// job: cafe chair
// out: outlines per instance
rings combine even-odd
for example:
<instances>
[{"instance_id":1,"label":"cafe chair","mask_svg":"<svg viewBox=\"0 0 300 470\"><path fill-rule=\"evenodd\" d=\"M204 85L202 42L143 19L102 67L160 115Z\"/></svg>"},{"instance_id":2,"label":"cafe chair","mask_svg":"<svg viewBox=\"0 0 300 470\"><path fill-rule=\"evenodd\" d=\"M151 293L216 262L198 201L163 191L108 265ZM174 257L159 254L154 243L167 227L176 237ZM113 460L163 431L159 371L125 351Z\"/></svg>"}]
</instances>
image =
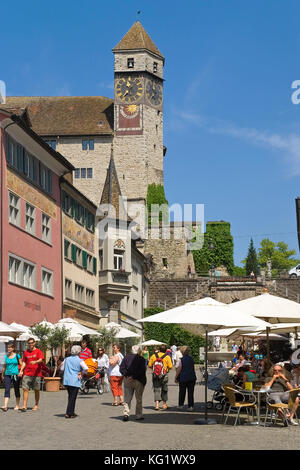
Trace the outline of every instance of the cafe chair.
<instances>
[{"instance_id":1,"label":"cafe chair","mask_svg":"<svg viewBox=\"0 0 300 470\"><path fill-rule=\"evenodd\" d=\"M284 414L285 421L288 426L288 417L287 413L294 408L296 399L297 399L298 395L300 392L300 388L295 388L297 389L290 390L289 393L289 399L288 404L283 403L275 404L270 402L270 398L269 394L267 394L266 401L266 412L264 424L265 427L268 418L269 416L271 420L271 424L275 424L277 418L279 414L279 409L281 408ZM297 414L297 410L295 413L295 416L298 420Z\"/></svg>"},{"instance_id":2,"label":"cafe chair","mask_svg":"<svg viewBox=\"0 0 300 470\"><path fill-rule=\"evenodd\" d=\"M223 385L224 392L229 404L229 407L224 424L226 425L229 415L231 411L237 413L235 421L233 426L236 426L237 422L240 421L240 414L241 410L245 411L247 412L248 422L249 420L249 410L253 411L255 409L256 411L256 399L254 395L250 393L244 394L242 389L233 388L233 386ZM236 394L242 395L242 401L236 401Z\"/></svg>"}]
</instances>

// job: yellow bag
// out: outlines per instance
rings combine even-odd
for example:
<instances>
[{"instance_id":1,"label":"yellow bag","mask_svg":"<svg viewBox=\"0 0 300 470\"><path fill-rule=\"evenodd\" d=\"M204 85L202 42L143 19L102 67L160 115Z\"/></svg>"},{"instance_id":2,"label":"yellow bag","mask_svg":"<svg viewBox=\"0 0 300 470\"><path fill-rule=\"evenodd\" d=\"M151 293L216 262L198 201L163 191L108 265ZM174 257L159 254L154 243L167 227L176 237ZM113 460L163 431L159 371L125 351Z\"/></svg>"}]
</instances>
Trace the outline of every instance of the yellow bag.
<instances>
[{"instance_id":1,"label":"yellow bag","mask_svg":"<svg viewBox=\"0 0 300 470\"><path fill-rule=\"evenodd\" d=\"M89 358L84 361L88 368L87 376L90 377L96 374L98 366L98 364L96 360L91 358Z\"/></svg>"},{"instance_id":2,"label":"yellow bag","mask_svg":"<svg viewBox=\"0 0 300 470\"><path fill-rule=\"evenodd\" d=\"M253 383L251 382L245 382L245 390L252 391L253 389Z\"/></svg>"}]
</instances>

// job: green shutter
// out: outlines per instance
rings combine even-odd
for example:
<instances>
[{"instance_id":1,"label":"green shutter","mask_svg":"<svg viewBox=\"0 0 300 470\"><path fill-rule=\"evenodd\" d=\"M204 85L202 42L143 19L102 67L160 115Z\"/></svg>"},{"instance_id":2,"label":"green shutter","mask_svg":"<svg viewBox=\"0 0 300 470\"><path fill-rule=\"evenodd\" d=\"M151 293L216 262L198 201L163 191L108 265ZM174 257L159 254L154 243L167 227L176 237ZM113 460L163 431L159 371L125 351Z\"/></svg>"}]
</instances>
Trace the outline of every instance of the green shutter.
<instances>
[{"instance_id":1,"label":"green shutter","mask_svg":"<svg viewBox=\"0 0 300 470\"><path fill-rule=\"evenodd\" d=\"M69 256L68 249L70 244L67 239L64 239L64 257L68 258Z\"/></svg>"},{"instance_id":2,"label":"green shutter","mask_svg":"<svg viewBox=\"0 0 300 470\"><path fill-rule=\"evenodd\" d=\"M82 267L85 269L87 269L87 252L83 251L82 252Z\"/></svg>"},{"instance_id":3,"label":"green shutter","mask_svg":"<svg viewBox=\"0 0 300 470\"><path fill-rule=\"evenodd\" d=\"M93 273L96 274L97 274L97 259L95 258L93 258Z\"/></svg>"},{"instance_id":4,"label":"green shutter","mask_svg":"<svg viewBox=\"0 0 300 470\"><path fill-rule=\"evenodd\" d=\"M76 254L77 248L73 243L71 246L71 257L73 262L76 263Z\"/></svg>"}]
</instances>

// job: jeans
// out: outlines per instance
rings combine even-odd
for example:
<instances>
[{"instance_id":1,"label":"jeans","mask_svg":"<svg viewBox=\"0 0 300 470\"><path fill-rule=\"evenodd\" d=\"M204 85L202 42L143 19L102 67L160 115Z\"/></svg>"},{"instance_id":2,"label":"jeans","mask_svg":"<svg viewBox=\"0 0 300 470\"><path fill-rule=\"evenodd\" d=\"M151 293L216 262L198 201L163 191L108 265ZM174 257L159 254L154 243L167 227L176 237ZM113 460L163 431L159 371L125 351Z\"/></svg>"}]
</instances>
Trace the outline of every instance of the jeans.
<instances>
[{"instance_id":1,"label":"jeans","mask_svg":"<svg viewBox=\"0 0 300 470\"><path fill-rule=\"evenodd\" d=\"M79 389L78 387L68 386L66 386L68 394L68 401L66 413L67 415L72 416L74 415L75 407L75 405Z\"/></svg>"},{"instance_id":2,"label":"jeans","mask_svg":"<svg viewBox=\"0 0 300 470\"><path fill-rule=\"evenodd\" d=\"M183 406L185 401L186 391L187 389L188 393L188 407L193 407L194 405L194 393L195 381L191 381L187 382L180 382L179 385L179 406Z\"/></svg>"},{"instance_id":3,"label":"jeans","mask_svg":"<svg viewBox=\"0 0 300 470\"><path fill-rule=\"evenodd\" d=\"M13 384L15 395L16 398L20 398L20 380L21 380L18 376L10 375L5 375L4 378L5 395L3 396L6 398L10 398L10 389L12 384Z\"/></svg>"}]
</instances>

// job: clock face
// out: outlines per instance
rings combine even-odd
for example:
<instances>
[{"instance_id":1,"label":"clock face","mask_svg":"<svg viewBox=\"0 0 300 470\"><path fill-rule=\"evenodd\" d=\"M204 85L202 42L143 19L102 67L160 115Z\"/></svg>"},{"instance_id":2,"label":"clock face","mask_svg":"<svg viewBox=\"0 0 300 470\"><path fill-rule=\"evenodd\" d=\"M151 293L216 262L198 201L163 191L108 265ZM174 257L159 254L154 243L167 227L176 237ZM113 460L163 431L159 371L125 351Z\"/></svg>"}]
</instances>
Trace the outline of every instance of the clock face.
<instances>
[{"instance_id":1,"label":"clock face","mask_svg":"<svg viewBox=\"0 0 300 470\"><path fill-rule=\"evenodd\" d=\"M141 79L137 77L132 77L124 77L118 80L115 87L116 94L123 102L127 103L131 103L135 102L142 96L143 92L143 85Z\"/></svg>"},{"instance_id":2,"label":"clock face","mask_svg":"<svg viewBox=\"0 0 300 470\"><path fill-rule=\"evenodd\" d=\"M147 80L146 85L146 95L148 100L152 105L157 106L161 105L162 104L163 96L162 86L156 81L151 80Z\"/></svg>"}]
</instances>

